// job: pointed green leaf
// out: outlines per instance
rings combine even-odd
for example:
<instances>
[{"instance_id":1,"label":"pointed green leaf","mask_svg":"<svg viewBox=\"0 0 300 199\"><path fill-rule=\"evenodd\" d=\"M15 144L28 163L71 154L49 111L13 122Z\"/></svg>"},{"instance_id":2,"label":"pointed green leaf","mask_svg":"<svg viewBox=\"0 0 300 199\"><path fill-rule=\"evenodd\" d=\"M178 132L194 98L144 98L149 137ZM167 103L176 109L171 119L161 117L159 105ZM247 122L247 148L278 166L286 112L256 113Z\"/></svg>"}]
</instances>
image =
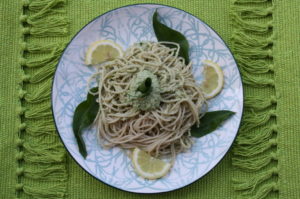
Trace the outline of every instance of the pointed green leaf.
<instances>
[{"instance_id":1,"label":"pointed green leaf","mask_svg":"<svg viewBox=\"0 0 300 199\"><path fill-rule=\"evenodd\" d=\"M180 47L179 56L183 57L185 60L185 64L188 64L189 62L189 44L187 40L183 34L177 31L172 29L165 25L160 22L158 18L158 13L156 10L153 15L153 28L158 41L165 41L178 43ZM174 48L174 45L167 45L167 44L165 45L171 48Z\"/></svg>"},{"instance_id":2,"label":"pointed green leaf","mask_svg":"<svg viewBox=\"0 0 300 199\"><path fill-rule=\"evenodd\" d=\"M207 112L200 120L200 126L198 127L195 125L192 126L191 131L191 135L194 137L198 137L198 138L208 134L215 130L226 120L236 113L231 111L225 110L220 110L222 111L217 111Z\"/></svg>"},{"instance_id":3,"label":"pointed green leaf","mask_svg":"<svg viewBox=\"0 0 300 199\"><path fill-rule=\"evenodd\" d=\"M99 105L97 101L96 102L98 95L93 95L89 93L88 92L87 98L88 99L82 102L76 107L73 118L73 122L72 125L74 134L78 145L79 151L84 158L86 158L87 154L86 147L84 141L82 137L83 130L89 127L94 121L97 115L99 109ZM90 89L93 93L97 92L98 88L97 87Z\"/></svg>"}]
</instances>

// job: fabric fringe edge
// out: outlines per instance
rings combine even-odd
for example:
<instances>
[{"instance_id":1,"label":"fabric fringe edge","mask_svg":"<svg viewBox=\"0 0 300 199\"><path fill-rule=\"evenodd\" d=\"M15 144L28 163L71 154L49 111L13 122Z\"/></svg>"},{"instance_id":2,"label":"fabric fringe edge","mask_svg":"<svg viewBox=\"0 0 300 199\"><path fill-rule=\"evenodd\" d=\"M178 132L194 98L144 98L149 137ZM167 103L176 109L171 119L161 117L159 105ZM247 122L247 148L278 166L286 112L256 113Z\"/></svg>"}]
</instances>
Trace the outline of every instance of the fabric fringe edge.
<instances>
[{"instance_id":1,"label":"fabric fringe edge","mask_svg":"<svg viewBox=\"0 0 300 199\"><path fill-rule=\"evenodd\" d=\"M253 95L245 97L245 115L243 118L241 127L233 148L233 153L232 164L236 167L241 169L241 171L250 173L251 177L244 179L233 179L233 186L235 190L240 192L242 197L254 199L264 199L272 192L278 192L277 179L278 179L277 158L277 129L276 120L277 116L276 111L277 98L276 95L265 97ZM272 1L266 0L233 0L230 14L233 22L234 31L232 37L232 48L239 66L242 76L242 80L245 85L255 88L275 87L274 77L273 54L272 50L274 38L272 20L260 20L267 17L272 17L274 5L264 6Z\"/></svg>"},{"instance_id":2,"label":"fabric fringe edge","mask_svg":"<svg viewBox=\"0 0 300 199\"><path fill-rule=\"evenodd\" d=\"M18 136L16 139L16 145L18 149L16 156L18 163L16 174L17 178L16 191L16 198L20 198L24 194L32 198L49 198L62 199L66 195L67 185L67 174L65 162L66 160L66 154L62 145L58 140L53 120L51 116L51 110L49 104L46 102L50 97L52 78L57 63L66 43L48 43L44 45L34 43L27 38L51 38L65 36L68 32L68 19L62 14L66 13L65 6L66 0L23 0L21 10L23 11L20 17L21 31L22 34L20 46L21 54L19 63L22 71L20 86L19 97L21 106L16 110L21 122L18 128ZM37 90L33 93L27 93L25 89L26 84L36 85ZM25 73L30 67L34 73L31 75ZM29 108L26 108L26 104L31 104Z\"/></svg>"}]
</instances>

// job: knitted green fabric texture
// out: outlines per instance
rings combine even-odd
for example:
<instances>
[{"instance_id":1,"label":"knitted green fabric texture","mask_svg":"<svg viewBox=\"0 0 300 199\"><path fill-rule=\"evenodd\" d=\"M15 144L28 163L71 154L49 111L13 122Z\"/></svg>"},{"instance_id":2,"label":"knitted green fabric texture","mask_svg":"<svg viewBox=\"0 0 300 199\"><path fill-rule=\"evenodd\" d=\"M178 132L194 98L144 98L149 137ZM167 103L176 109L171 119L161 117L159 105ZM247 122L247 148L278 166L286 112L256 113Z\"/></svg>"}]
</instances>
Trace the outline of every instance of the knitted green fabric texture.
<instances>
[{"instance_id":1,"label":"knitted green fabric texture","mask_svg":"<svg viewBox=\"0 0 300 199\"><path fill-rule=\"evenodd\" d=\"M300 62L299 50L300 52L300 36L299 23L300 12L299 1L295 0L291 1L288 3L282 0L277 0L274 15L274 27L276 27L276 42L274 46L275 78L276 86L276 90L279 96L277 107L277 111L278 117L277 121L278 129L278 148L279 152L278 157L279 181L278 186L280 190L279 199L292 198L300 198L300 190L299 186L300 182L300 160L299 156L300 148L300 140L299 135L300 123L298 120L299 116L300 90L300 68L298 65Z\"/></svg>"},{"instance_id":2,"label":"knitted green fabric texture","mask_svg":"<svg viewBox=\"0 0 300 199\"><path fill-rule=\"evenodd\" d=\"M155 0L146 1L124 0L19 0L2 0L0 3L1 51L0 96L0 198L68 198L72 199L113 198L157 198L220 199L242 198L265 199L272 198L300 198L299 178L300 172L298 155L300 148L299 137L300 123L298 122L300 97L299 92L300 79L299 60L299 22L300 14L297 0L286 1L280 0L216 0L212 1L202 0L192 0L188 1L170 0L163 1ZM58 137L53 121L50 105L51 84L54 71L59 58L67 42L87 23L100 14L115 8L135 3L161 3L183 9L202 19L218 32L231 49L238 63L243 79L245 102L245 109L240 131L232 149L218 165L208 174L196 182L184 188L167 193L142 195L121 191L99 182L80 168L67 153Z\"/></svg>"}]
</instances>

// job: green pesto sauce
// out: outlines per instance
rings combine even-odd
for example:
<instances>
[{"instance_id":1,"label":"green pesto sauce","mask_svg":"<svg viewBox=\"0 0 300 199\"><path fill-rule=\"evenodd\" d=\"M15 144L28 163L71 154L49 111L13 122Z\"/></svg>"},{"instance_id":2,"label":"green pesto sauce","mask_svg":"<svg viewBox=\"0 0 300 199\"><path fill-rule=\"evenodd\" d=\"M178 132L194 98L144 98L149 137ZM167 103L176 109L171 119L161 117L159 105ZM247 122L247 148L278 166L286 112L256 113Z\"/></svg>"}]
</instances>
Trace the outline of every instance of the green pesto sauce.
<instances>
[{"instance_id":1,"label":"green pesto sauce","mask_svg":"<svg viewBox=\"0 0 300 199\"><path fill-rule=\"evenodd\" d=\"M131 105L136 109L144 111L156 109L160 104L161 98L160 93L161 91L158 79L157 78L153 73L147 70L144 70L137 73L137 74L132 81L130 85L130 88L128 94L128 100ZM138 91L137 92L138 87L148 78L151 78L152 83L151 86L151 91L148 95L144 96L142 92Z\"/></svg>"}]
</instances>

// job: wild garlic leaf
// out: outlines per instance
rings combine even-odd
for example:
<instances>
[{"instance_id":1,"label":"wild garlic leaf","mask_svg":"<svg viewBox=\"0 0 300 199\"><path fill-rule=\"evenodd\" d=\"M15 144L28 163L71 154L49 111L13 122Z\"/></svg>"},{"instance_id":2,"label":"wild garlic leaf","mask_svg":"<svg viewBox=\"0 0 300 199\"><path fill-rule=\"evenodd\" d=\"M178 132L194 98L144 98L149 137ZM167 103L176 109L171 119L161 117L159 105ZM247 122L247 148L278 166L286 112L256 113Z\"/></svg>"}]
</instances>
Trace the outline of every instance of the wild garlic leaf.
<instances>
[{"instance_id":1,"label":"wild garlic leaf","mask_svg":"<svg viewBox=\"0 0 300 199\"><path fill-rule=\"evenodd\" d=\"M87 98L88 99L82 102L76 107L73 118L73 122L72 125L74 134L78 145L79 151L84 158L86 158L87 154L86 147L84 141L82 137L83 130L91 126L91 125L94 121L97 115L99 109L99 105L97 101L98 95L93 95L89 93L88 92ZM90 90L94 93L98 91L98 87L95 87Z\"/></svg>"},{"instance_id":2,"label":"wild garlic leaf","mask_svg":"<svg viewBox=\"0 0 300 199\"><path fill-rule=\"evenodd\" d=\"M178 43L180 47L179 56L184 58L185 60L185 64L188 64L189 62L189 44L187 40L183 34L177 31L172 29L165 25L160 22L158 18L159 18L157 10L156 10L153 15L152 22L153 20L153 28L158 41L165 41ZM173 45L165 44L167 46L171 48L177 47Z\"/></svg>"},{"instance_id":3,"label":"wild garlic leaf","mask_svg":"<svg viewBox=\"0 0 300 199\"><path fill-rule=\"evenodd\" d=\"M191 135L194 137L201 137L210 133L217 129L222 123L236 113L231 111L225 110L221 110L219 111L214 111L205 113L205 114L200 120L200 126L198 127L197 128L196 124L192 126L191 131Z\"/></svg>"}]
</instances>

